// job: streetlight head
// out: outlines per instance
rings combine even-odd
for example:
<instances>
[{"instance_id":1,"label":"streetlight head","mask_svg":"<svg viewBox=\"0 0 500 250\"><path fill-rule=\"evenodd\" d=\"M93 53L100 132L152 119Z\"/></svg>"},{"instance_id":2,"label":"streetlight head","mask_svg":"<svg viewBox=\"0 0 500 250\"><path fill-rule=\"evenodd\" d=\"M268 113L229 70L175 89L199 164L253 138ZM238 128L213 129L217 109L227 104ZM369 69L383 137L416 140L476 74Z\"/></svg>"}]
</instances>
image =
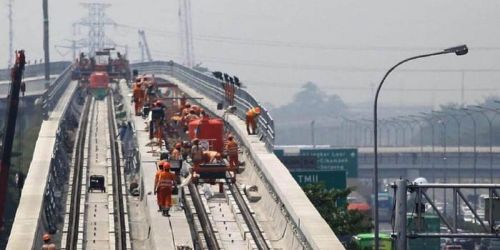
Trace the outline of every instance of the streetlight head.
<instances>
[{"instance_id":1,"label":"streetlight head","mask_svg":"<svg viewBox=\"0 0 500 250\"><path fill-rule=\"evenodd\" d=\"M458 56L464 55L468 53L468 47L465 45L461 45L459 46L453 47L445 49L444 52L450 53L454 53Z\"/></svg>"}]
</instances>

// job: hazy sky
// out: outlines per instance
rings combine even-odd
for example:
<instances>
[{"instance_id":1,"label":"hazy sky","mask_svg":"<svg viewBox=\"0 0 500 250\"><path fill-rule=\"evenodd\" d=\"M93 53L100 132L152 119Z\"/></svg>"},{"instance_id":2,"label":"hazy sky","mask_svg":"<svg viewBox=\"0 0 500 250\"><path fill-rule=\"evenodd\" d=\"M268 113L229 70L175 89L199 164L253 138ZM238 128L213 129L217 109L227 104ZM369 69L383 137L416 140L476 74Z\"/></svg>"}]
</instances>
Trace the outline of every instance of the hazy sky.
<instances>
[{"instance_id":1,"label":"hazy sky","mask_svg":"<svg viewBox=\"0 0 500 250\"><path fill-rule=\"evenodd\" d=\"M471 48L469 54L461 57L450 55L424 59L407 64L388 78L381 97L382 104L400 105L425 104L437 104L445 102L461 102L460 88L463 81L465 89L465 101L470 104L479 101L486 96L499 93L500 73L500 28L500 1L432 0L411 1L393 0L389 1L277 0L271 1L225 0L209 1L191 0L192 10L195 59L211 69L224 71L237 75L261 101L279 105L287 103L305 81L314 81L329 94L337 93L348 103L372 102L373 90L387 69L400 60L407 57L465 43ZM137 27L145 29L154 59L173 59L178 61L181 54L178 35L178 1L128 0L100 1L112 4L106 14L121 26L107 28L107 35L119 44L128 44L131 60L139 60ZM29 58L42 58L42 5L40 0L14 0L14 48L25 48ZM55 45L69 45L68 39L72 39L72 24L88 14L78 1L58 0L50 0L51 60L70 59L72 53L62 48L56 50ZM7 0L2 0L0 24L0 66L6 67L8 42ZM87 33L82 27L77 35L81 38Z\"/></svg>"}]
</instances>

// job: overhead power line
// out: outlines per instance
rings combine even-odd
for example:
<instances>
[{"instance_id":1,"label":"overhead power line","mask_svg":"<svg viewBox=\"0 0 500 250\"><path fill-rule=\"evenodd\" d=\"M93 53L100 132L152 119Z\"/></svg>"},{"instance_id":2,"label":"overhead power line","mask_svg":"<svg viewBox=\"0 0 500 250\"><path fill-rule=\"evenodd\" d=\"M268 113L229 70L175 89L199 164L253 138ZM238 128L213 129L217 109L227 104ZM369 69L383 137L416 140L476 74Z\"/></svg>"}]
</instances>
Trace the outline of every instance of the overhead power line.
<instances>
[{"instance_id":1,"label":"overhead power line","mask_svg":"<svg viewBox=\"0 0 500 250\"><path fill-rule=\"evenodd\" d=\"M363 45L355 46L350 45L348 46L334 46L323 44L308 43L271 40L253 39L241 38L226 36L204 35L197 34L199 35L192 35L194 40L211 42L222 43L236 44L256 46L284 47L305 49L324 50L350 51L369 52L402 52L406 51L410 52L419 51L432 51L442 49L438 46L361 46ZM142 27L120 24L119 23L118 27L134 29L142 29L154 34L162 36L166 34L179 36L181 33L172 31L156 29L151 29ZM488 46L479 46L477 47L472 47L471 50L478 51L500 51L500 47Z\"/></svg>"}]
</instances>

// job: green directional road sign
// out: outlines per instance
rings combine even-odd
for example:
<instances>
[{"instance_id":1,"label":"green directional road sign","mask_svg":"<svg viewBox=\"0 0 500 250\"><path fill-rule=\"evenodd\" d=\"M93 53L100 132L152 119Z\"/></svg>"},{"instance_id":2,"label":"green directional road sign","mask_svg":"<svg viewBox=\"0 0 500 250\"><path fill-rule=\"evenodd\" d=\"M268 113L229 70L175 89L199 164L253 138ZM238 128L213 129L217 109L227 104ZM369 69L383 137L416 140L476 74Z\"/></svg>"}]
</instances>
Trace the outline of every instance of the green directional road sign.
<instances>
[{"instance_id":1,"label":"green directional road sign","mask_svg":"<svg viewBox=\"0 0 500 250\"><path fill-rule=\"evenodd\" d=\"M290 171L290 172L299 185L302 186L313 183L324 182L327 189L333 189L331 188L340 189L346 189L346 171L330 170L310 170L308 171Z\"/></svg>"},{"instance_id":2,"label":"green directional road sign","mask_svg":"<svg viewBox=\"0 0 500 250\"><path fill-rule=\"evenodd\" d=\"M358 174L358 154L357 149L339 149L324 148L320 149L300 149L300 155L309 156L317 156L317 168L324 170L345 170L348 178L357 178Z\"/></svg>"}]
</instances>

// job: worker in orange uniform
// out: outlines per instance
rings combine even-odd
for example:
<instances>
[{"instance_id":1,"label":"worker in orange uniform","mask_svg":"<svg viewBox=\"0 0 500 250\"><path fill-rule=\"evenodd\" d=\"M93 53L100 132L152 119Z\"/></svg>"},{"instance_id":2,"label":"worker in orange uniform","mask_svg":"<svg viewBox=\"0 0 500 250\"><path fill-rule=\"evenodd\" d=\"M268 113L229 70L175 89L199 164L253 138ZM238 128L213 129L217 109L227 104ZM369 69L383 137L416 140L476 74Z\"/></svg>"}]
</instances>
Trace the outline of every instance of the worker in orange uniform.
<instances>
[{"instance_id":1,"label":"worker in orange uniform","mask_svg":"<svg viewBox=\"0 0 500 250\"><path fill-rule=\"evenodd\" d=\"M142 110L144 102L144 97L145 93L143 88L142 90L142 85L139 79L137 79L135 85L134 83L133 92L133 101L135 104L135 114L136 116L140 116L142 114Z\"/></svg>"},{"instance_id":2,"label":"worker in orange uniform","mask_svg":"<svg viewBox=\"0 0 500 250\"><path fill-rule=\"evenodd\" d=\"M255 135L256 133L257 125L257 121L258 117L260 114L260 107L255 107L250 109L249 109L246 114L246 125L247 133L250 135ZM251 130L250 132L250 128L251 126Z\"/></svg>"},{"instance_id":3,"label":"worker in orange uniform","mask_svg":"<svg viewBox=\"0 0 500 250\"><path fill-rule=\"evenodd\" d=\"M182 158L181 152L182 144L180 143L176 143L171 153L171 155L170 159L173 160L181 160Z\"/></svg>"},{"instance_id":4,"label":"worker in orange uniform","mask_svg":"<svg viewBox=\"0 0 500 250\"><path fill-rule=\"evenodd\" d=\"M159 174L156 183L155 188L156 186L155 192L157 196L157 201L162 211L163 216L170 217L169 212L170 208L172 204L172 191L175 184L176 177L175 174L170 172L170 163L166 162L163 165L163 170Z\"/></svg>"},{"instance_id":5,"label":"worker in orange uniform","mask_svg":"<svg viewBox=\"0 0 500 250\"><path fill-rule=\"evenodd\" d=\"M229 163L230 170L234 170L239 166L238 151L238 145L234 139L235 138L231 135L229 135L228 138L227 142L225 146L225 150L227 154Z\"/></svg>"},{"instance_id":6,"label":"worker in orange uniform","mask_svg":"<svg viewBox=\"0 0 500 250\"><path fill-rule=\"evenodd\" d=\"M199 144L199 140L198 138L194 138L192 142L193 145L191 149L191 157L193 164L194 169L198 168L202 160L203 153L203 149Z\"/></svg>"},{"instance_id":7,"label":"worker in orange uniform","mask_svg":"<svg viewBox=\"0 0 500 250\"><path fill-rule=\"evenodd\" d=\"M154 189L153 189L156 195L156 193L158 180L160 175L163 170L163 164L167 161L163 160L159 160L157 164L157 172L155 174ZM162 207L160 203L157 198L158 208L159 206L158 212L162 211Z\"/></svg>"},{"instance_id":8,"label":"worker in orange uniform","mask_svg":"<svg viewBox=\"0 0 500 250\"><path fill-rule=\"evenodd\" d=\"M51 243L51 238L50 234L46 233L45 233L42 238L44 242L44 244L42 246L42 250L56 250L56 245L53 243Z\"/></svg>"}]
</instances>

